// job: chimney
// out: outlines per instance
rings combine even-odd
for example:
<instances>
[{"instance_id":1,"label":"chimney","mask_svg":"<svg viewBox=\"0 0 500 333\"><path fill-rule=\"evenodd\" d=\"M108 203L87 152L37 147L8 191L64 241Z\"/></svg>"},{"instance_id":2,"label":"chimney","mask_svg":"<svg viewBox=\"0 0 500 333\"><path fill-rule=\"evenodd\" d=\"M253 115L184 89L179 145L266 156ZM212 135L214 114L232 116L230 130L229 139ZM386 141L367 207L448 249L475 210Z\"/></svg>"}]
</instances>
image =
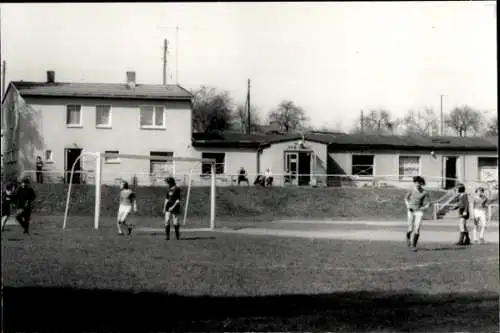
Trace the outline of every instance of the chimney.
<instances>
[{"instance_id":1,"label":"chimney","mask_svg":"<svg viewBox=\"0 0 500 333\"><path fill-rule=\"evenodd\" d=\"M128 71L127 73L126 71L126 76L127 84L129 88L134 88L136 84L136 73L133 71Z\"/></svg>"},{"instance_id":2,"label":"chimney","mask_svg":"<svg viewBox=\"0 0 500 333\"><path fill-rule=\"evenodd\" d=\"M47 83L55 83L55 71L51 70L47 71Z\"/></svg>"}]
</instances>

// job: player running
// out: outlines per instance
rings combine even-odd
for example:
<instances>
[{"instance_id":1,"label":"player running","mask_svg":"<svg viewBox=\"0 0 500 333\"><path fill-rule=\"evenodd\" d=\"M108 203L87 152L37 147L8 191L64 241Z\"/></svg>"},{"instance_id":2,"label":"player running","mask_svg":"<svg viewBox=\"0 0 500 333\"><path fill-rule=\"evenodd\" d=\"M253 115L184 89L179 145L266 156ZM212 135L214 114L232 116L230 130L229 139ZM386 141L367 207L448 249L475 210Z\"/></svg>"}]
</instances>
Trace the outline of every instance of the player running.
<instances>
[{"instance_id":1,"label":"player running","mask_svg":"<svg viewBox=\"0 0 500 333\"><path fill-rule=\"evenodd\" d=\"M464 184L457 184L458 198L458 203L452 208L459 210L460 223L459 221L459 232L460 230L459 240L455 245L466 246L470 245L470 241L469 234L467 226L467 221L470 217L469 208L469 201L465 186Z\"/></svg>"},{"instance_id":2,"label":"player running","mask_svg":"<svg viewBox=\"0 0 500 333\"><path fill-rule=\"evenodd\" d=\"M35 191L29 185L29 179L26 178L21 181L21 185L16 191L14 197L17 211L16 212L16 219L24 230L24 234L29 234L29 229L31 217L32 209L32 203L36 197Z\"/></svg>"},{"instance_id":3,"label":"player running","mask_svg":"<svg viewBox=\"0 0 500 333\"><path fill-rule=\"evenodd\" d=\"M132 226L126 223L126 220L131 211L136 212L137 210L135 193L130 189L127 182L123 182L121 185L121 189L119 198L120 202L117 217L117 221L118 235L122 236L124 234L121 227L122 225L127 227L127 235L131 235L132 230Z\"/></svg>"},{"instance_id":4,"label":"player running","mask_svg":"<svg viewBox=\"0 0 500 333\"><path fill-rule=\"evenodd\" d=\"M413 181L415 188L405 196L405 203L408 210L408 230L406 234L407 243L408 247L411 247L413 251L417 251L417 245L419 237L423 214L423 211L430 206L430 197L427 191L424 190L423 186L425 186L425 180L419 176L414 176Z\"/></svg>"},{"instance_id":5,"label":"player running","mask_svg":"<svg viewBox=\"0 0 500 333\"><path fill-rule=\"evenodd\" d=\"M487 216L487 211L488 199L485 194L485 191L483 187L479 187L475 190L476 194L473 200L473 220L474 224L473 231L473 243L479 243L484 244L485 242L484 238L484 234L486 226ZM479 240L478 242L477 235L478 228L480 228Z\"/></svg>"},{"instance_id":6,"label":"player running","mask_svg":"<svg viewBox=\"0 0 500 333\"><path fill-rule=\"evenodd\" d=\"M170 221L172 218L174 227L176 239L179 240L180 238L180 227L179 223L180 205L180 189L176 185L175 179L172 177L168 177L166 180L169 188L168 189L163 207L164 216L165 220L165 224L166 240L170 240Z\"/></svg>"},{"instance_id":7,"label":"player running","mask_svg":"<svg viewBox=\"0 0 500 333\"><path fill-rule=\"evenodd\" d=\"M1 210L2 214L1 221L1 230L3 231L6 224L11 214L11 206L14 200L14 192L15 188L13 183L8 183L5 188L2 192L2 205Z\"/></svg>"}]
</instances>

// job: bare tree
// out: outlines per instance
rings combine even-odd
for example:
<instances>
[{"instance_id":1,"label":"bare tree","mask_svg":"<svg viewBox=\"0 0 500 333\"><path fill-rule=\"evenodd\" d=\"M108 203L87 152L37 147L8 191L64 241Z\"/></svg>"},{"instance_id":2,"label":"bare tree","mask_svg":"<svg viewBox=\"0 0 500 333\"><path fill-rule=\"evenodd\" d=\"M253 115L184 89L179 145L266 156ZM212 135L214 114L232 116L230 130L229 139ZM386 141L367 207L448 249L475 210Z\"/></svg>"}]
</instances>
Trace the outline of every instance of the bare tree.
<instances>
[{"instance_id":1,"label":"bare tree","mask_svg":"<svg viewBox=\"0 0 500 333\"><path fill-rule=\"evenodd\" d=\"M482 122L482 116L480 112L466 105L459 107L455 107L445 118L445 124L456 132L457 136L464 137L471 133L476 134L480 131Z\"/></svg>"},{"instance_id":2,"label":"bare tree","mask_svg":"<svg viewBox=\"0 0 500 333\"><path fill-rule=\"evenodd\" d=\"M247 105L243 104L239 104L236 108L233 115L234 122L234 126L243 133L246 133L248 130L248 110ZM250 128L251 132L259 132L259 125L263 124L257 109L255 106L250 106Z\"/></svg>"},{"instance_id":3,"label":"bare tree","mask_svg":"<svg viewBox=\"0 0 500 333\"><path fill-rule=\"evenodd\" d=\"M297 106L291 101L287 100L283 100L278 106L277 108L269 113L268 118L269 122L278 124L284 132L289 133L290 131L294 131L302 129L305 127L308 120L303 109L301 107Z\"/></svg>"},{"instance_id":4,"label":"bare tree","mask_svg":"<svg viewBox=\"0 0 500 333\"><path fill-rule=\"evenodd\" d=\"M353 133L381 134L394 134L397 130L399 123L397 119L393 119L389 112L383 109L378 110L372 110L366 113L363 113L361 118L358 122L357 120L350 132Z\"/></svg>"},{"instance_id":5,"label":"bare tree","mask_svg":"<svg viewBox=\"0 0 500 333\"><path fill-rule=\"evenodd\" d=\"M437 133L438 129L437 127L438 121L437 117L433 109L429 107L425 107L422 111L409 110L403 118L399 120L400 127L402 131L405 135L415 135L428 136Z\"/></svg>"},{"instance_id":6,"label":"bare tree","mask_svg":"<svg viewBox=\"0 0 500 333\"><path fill-rule=\"evenodd\" d=\"M497 116L494 116L488 120L485 125L484 135L487 136L498 136L498 120Z\"/></svg>"},{"instance_id":7,"label":"bare tree","mask_svg":"<svg viewBox=\"0 0 500 333\"><path fill-rule=\"evenodd\" d=\"M233 102L227 91L221 92L214 88L203 86L201 88L191 92L194 96L192 103L193 115L193 130L200 132L204 132L223 131L230 128L233 109Z\"/></svg>"}]
</instances>

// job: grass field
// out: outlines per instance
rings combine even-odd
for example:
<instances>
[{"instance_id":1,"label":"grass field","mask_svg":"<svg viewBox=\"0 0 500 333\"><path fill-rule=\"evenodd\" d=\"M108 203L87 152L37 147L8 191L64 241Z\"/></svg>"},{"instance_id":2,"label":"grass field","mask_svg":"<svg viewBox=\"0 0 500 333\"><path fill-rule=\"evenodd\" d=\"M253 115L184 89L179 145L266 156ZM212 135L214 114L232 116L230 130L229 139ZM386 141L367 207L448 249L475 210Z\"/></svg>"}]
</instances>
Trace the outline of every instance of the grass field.
<instances>
[{"instance_id":1,"label":"grass field","mask_svg":"<svg viewBox=\"0 0 500 333\"><path fill-rule=\"evenodd\" d=\"M410 252L401 240L404 236L404 224L339 222L334 223L264 222L254 225L229 220L219 224L220 232L184 232L180 241L165 241L163 233L150 228L161 226L161 220L135 221L140 228L130 237L117 237L111 221L105 220L99 231L91 230L91 218L73 219L67 231L61 232L61 218L35 217L32 235L23 236L18 226L11 225L2 233L3 332L135 331L304 331L381 332L493 332L499 329L499 278L498 241L465 249L453 246L451 240L456 238L456 227L451 223L434 224L430 222L425 225L419 252ZM377 231L388 235L401 234L395 238L379 241L369 240ZM490 240L498 239L498 223L487 230ZM342 234L368 234L365 239L342 239ZM295 233L298 237L278 237L273 233L284 230ZM440 231L450 236L440 242L429 236ZM328 236L324 238L306 236L307 231ZM269 231L260 235L252 234L256 229Z\"/></svg>"}]
</instances>

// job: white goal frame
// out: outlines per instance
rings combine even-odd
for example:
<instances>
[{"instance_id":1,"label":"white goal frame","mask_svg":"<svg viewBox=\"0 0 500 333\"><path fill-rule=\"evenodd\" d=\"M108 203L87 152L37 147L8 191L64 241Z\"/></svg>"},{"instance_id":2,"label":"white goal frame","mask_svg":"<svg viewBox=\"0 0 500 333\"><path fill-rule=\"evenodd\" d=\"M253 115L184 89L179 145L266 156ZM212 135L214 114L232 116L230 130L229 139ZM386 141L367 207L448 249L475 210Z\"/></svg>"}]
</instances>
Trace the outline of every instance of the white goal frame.
<instances>
[{"instance_id":1,"label":"white goal frame","mask_svg":"<svg viewBox=\"0 0 500 333\"><path fill-rule=\"evenodd\" d=\"M91 152L82 152L73 164L71 169L66 202L63 224L63 230L66 228L67 224L71 194L72 182L75 171L75 167L82 157L88 156L92 156L96 158L95 179L95 197L94 220L94 229L98 230L100 219L101 194L102 182L102 171L104 158L144 159L149 160L154 159L168 162L181 161L206 163L211 165L210 204L210 228L211 230L215 229L215 199L216 169L215 171L216 160L214 159L183 157L168 157L130 154ZM191 184L191 176L192 170L190 170L188 192L188 197L185 199L188 200ZM184 217L184 225L186 221L186 211ZM186 204L185 210L187 210L187 206Z\"/></svg>"}]
</instances>

